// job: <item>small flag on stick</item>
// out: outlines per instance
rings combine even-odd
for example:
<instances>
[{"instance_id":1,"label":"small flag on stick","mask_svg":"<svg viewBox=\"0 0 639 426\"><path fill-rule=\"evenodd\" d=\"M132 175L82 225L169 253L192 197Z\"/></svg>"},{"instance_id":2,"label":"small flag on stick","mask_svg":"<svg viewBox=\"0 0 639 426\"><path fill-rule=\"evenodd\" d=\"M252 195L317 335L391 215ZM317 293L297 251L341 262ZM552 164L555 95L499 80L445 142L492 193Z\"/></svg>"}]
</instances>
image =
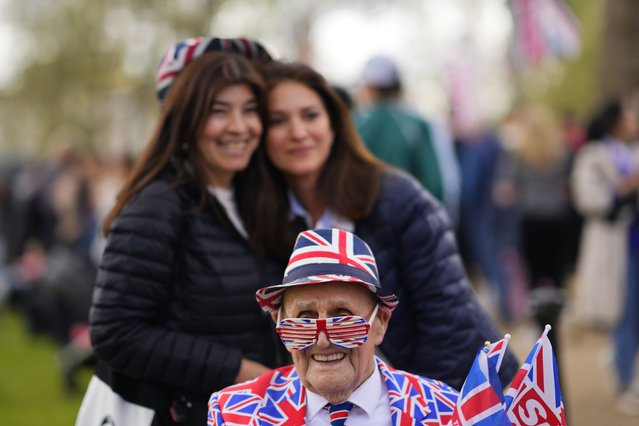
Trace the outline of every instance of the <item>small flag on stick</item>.
<instances>
[{"instance_id":1,"label":"small flag on stick","mask_svg":"<svg viewBox=\"0 0 639 426\"><path fill-rule=\"evenodd\" d=\"M511 426L504 409L503 393L497 372L505 353L510 335L506 335L504 339L492 344L486 342L485 346L479 349L462 389L454 411L450 425L455 426Z\"/></svg>"},{"instance_id":2,"label":"small flag on stick","mask_svg":"<svg viewBox=\"0 0 639 426\"><path fill-rule=\"evenodd\" d=\"M556 362L550 341L547 336L552 326L546 325L542 335L535 344L513 381L505 396L505 404L508 417L513 426L522 426L536 424L546 424L550 426L567 426L565 415Z\"/></svg>"}]
</instances>

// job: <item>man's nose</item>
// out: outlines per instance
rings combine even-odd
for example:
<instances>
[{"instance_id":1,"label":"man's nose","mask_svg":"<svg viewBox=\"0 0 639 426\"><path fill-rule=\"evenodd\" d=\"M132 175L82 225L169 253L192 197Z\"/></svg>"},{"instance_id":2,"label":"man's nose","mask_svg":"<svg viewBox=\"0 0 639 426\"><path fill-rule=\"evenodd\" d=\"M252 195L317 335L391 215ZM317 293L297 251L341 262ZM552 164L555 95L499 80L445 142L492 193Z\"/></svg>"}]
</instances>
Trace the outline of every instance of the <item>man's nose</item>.
<instances>
[{"instance_id":1,"label":"man's nose","mask_svg":"<svg viewBox=\"0 0 639 426\"><path fill-rule=\"evenodd\" d=\"M319 330L316 344L317 344L318 348L328 348L331 344L331 343L325 331L320 331Z\"/></svg>"}]
</instances>

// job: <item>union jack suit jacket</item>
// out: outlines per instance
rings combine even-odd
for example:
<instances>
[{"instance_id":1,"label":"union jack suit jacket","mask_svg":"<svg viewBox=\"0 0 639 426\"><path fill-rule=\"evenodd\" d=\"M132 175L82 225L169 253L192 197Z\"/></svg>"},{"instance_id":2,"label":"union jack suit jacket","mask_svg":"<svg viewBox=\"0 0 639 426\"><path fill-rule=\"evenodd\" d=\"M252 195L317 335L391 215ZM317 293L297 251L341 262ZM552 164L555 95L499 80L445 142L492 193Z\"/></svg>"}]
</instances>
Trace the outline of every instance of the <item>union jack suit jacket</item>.
<instances>
[{"instance_id":1,"label":"union jack suit jacket","mask_svg":"<svg viewBox=\"0 0 639 426\"><path fill-rule=\"evenodd\" d=\"M305 424L306 406L306 393L293 365L274 370L251 381L231 386L213 394L209 400L208 419L208 426L237 425L265 426L276 425L299 426ZM432 426L446 425L451 418L458 395L457 391L442 382L425 378L392 368L377 358L377 363L387 386L393 426L423 425Z\"/></svg>"}]
</instances>

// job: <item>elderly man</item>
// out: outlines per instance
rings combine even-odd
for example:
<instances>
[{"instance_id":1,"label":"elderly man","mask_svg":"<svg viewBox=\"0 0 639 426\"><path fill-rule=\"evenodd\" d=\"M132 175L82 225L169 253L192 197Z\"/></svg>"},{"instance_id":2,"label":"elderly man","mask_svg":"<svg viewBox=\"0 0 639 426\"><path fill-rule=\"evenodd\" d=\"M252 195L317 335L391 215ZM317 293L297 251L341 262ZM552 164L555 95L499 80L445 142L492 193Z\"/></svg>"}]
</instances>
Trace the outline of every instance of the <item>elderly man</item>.
<instances>
[{"instance_id":1,"label":"elderly man","mask_svg":"<svg viewBox=\"0 0 639 426\"><path fill-rule=\"evenodd\" d=\"M336 228L303 232L299 234L282 283L260 289L257 293L258 302L265 311L270 312L282 341L291 354L294 365L274 370L252 381L229 387L213 394L209 402L208 425L242 424L261 425L364 425L403 425L407 424L444 425L450 420L458 395L457 391L441 382L393 369L374 355L375 347L382 342L392 312L398 301L394 295L381 288L374 256L366 243L351 233Z\"/></svg>"}]
</instances>

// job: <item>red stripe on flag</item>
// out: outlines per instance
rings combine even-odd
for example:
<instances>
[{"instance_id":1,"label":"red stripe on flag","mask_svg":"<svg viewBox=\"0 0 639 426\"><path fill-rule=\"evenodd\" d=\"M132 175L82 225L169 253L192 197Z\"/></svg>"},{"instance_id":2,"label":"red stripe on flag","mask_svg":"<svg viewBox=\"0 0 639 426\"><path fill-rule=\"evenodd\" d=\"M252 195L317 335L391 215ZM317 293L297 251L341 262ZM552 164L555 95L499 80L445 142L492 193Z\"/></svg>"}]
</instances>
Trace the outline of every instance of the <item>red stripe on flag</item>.
<instances>
[{"instance_id":1,"label":"red stripe on flag","mask_svg":"<svg viewBox=\"0 0 639 426\"><path fill-rule=\"evenodd\" d=\"M489 386L473 395L465 402L462 404L461 409L465 419L470 419L484 412L489 407L501 404L493 388Z\"/></svg>"},{"instance_id":2,"label":"red stripe on flag","mask_svg":"<svg viewBox=\"0 0 639 426\"><path fill-rule=\"evenodd\" d=\"M497 352L503 347L504 341L502 340L500 340L492 349L490 352L491 355Z\"/></svg>"},{"instance_id":3,"label":"red stripe on flag","mask_svg":"<svg viewBox=\"0 0 639 426\"><path fill-rule=\"evenodd\" d=\"M536 378L537 385L542 392L545 392L544 374L544 362L543 357L544 346L545 345L541 344L538 352L536 358L536 370L535 372L537 377Z\"/></svg>"}]
</instances>

